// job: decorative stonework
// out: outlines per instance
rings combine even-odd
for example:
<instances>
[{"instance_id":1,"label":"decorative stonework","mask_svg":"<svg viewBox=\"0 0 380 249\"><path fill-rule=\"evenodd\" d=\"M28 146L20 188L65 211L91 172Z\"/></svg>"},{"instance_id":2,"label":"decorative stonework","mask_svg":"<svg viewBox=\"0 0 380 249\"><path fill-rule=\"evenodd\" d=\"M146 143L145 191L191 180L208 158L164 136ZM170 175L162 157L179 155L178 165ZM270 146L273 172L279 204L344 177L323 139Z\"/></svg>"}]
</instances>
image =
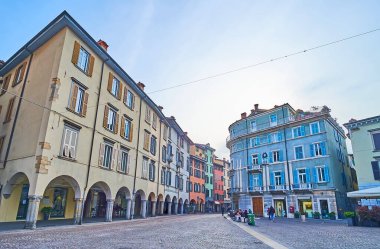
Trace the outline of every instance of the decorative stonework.
<instances>
[{"instance_id":1,"label":"decorative stonework","mask_svg":"<svg viewBox=\"0 0 380 249\"><path fill-rule=\"evenodd\" d=\"M58 93L60 86L61 82L60 84L60 79L56 77L52 79L51 89L52 88L51 94L49 99L50 101L54 101L54 100L58 99L59 96Z\"/></svg>"},{"instance_id":2,"label":"decorative stonework","mask_svg":"<svg viewBox=\"0 0 380 249\"><path fill-rule=\"evenodd\" d=\"M42 149L50 150L51 148L51 144L47 142L39 142L39 145L41 146L41 150Z\"/></svg>"},{"instance_id":3,"label":"decorative stonework","mask_svg":"<svg viewBox=\"0 0 380 249\"><path fill-rule=\"evenodd\" d=\"M36 173L48 174L48 168L47 166L51 165L51 163L47 156L36 156L36 165L35 163Z\"/></svg>"}]
</instances>

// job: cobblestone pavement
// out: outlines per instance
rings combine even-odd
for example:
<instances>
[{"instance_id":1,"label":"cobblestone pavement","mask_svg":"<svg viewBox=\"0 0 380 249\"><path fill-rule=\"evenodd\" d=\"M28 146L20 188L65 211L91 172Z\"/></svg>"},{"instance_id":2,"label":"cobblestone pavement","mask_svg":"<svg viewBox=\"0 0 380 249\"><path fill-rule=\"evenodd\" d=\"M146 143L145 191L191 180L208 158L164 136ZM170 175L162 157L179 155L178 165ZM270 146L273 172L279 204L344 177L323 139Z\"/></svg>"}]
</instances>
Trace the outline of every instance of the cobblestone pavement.
<instances>
[{"instance_id":1,"label":"cobblestone pavement","mask_svg":"<svg viewBox=\"0 0 380 249\"><path fill-rule=\"evenodd\" d=\"M256 219L256 226L250 228L289 248L306 248L310 249L315 248L352 248L356 249L363 248L369 249L375 248L380 249L380 228L372 227L348 227L345 222L335 221L308 220L302 223L300 219L276 219L274 223L269 221L266 217L262 219Z\"/></svg>"},{"instance_id":2,"label":"cobblestone pavement","mask_svg":"<svg viewBox=\"0 0 380 249\"><path fill-rule=\"evenodd\" d=\"M0 248L118 248L122 249L133 248L203 248L211 249L216 248L270 248L220 215L184 215L182 216L175 216L159 217L142 220L124 221L119 221L108 223L85 224L81 226L75 225L67 226L39 228L35 231L27 230L20 230L8 231L0 233Z\"/></svg>"}]
</instances>

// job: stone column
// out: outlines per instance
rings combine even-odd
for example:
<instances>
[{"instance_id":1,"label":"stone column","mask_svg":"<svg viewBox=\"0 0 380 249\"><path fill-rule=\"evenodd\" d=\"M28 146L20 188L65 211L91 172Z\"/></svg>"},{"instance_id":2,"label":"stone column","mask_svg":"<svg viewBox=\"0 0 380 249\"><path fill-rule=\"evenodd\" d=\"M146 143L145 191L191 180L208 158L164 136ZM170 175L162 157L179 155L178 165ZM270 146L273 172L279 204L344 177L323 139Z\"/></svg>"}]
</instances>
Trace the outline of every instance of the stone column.
<instances>
[{"instance_id":1,"label":"stone column","mask_svg":"<svg viewBox=\"0 0 380 249\"><path fill-rule=\"evenodd\" d=\"M174 203L174 213L175 215L178 214L178 203L176 203L178 202Z\"/></svg>"},{"instance_id":2,"label":"stone column","mask_svg":"<svg viewBox=\"0 0 380 249\"><path fill-rule=\"evenodd\" d=\"M183 214L184 208L184 204L181 204L180 209L180 214Z\"/></svg>"},{"instance_id":3,"label":"stone column","mask_svg":"<svg viewBox=\"0 0 380 249\"><path fill-rule=\"evenodd\" d=\"M155 217L156 215L156 201L152 201L151 203L152 213L152 217Z\"/></svg>"},{"instance_id":4,"label":"stone column","mask_svg":"<svg viewBox=\"0 0 380 249\"><path fill-rule=\"evenodd\" d=\"M126 218L127 220L131 219L131 199L126 199Z\"/></svg>"},{"instance_id":5,"label":"stone column","mask_svg":"<svg viewBox=\"0 0 380 249\"><path fill-rule=\"evenodd\" d=\"M145 200L141 200L141 214L142 218L144 218L145 220L146 216L146 211L147 201Z\"/></svg>"},{"instance_id":6,"label":"stone column","mask_svg":"<svg viewBox=\"0 0 380 249\"><path fill-rule=\"evenodd\" d=\"M171 207L172 203L170 202L168 202L168 215L172 214L171 213Z\"/></svg>"},{"instance_id":7,"label":"stone column","mask_svg":"<svg viewBox=\"0 0 380 249\"><path fill-rule=\"evenodd\" d=\"M111 222L112 220L113 208L114 200L110 199L108 199L107 202L106 214L105 221L107 222Z\"/></svg>"},{"instance_id":8,"label":"stone column","mask_svg":"<svg viewBox=\"0 0 380 249\"><path fill-rule=\"evenodd\" d=\"M134 219L134 213L135 207L135 203L134 199L131 199L131 207L130 211L131 219Z\"/></svg>"},{"instance_id":9,"label":"stone column","mask_svg":"<svg viewBox=\"0 0 380 249\"><path fill-rule=\"evenodd\" d=\"M36 225L38 214L39 209L40 201L42 198L42 196L32 195L34 196L29 196L29 200L27 214L24 228L27 229L36 229Z\"/></svg>"},{"instance_id":10,"label":"stone column","mask_svg":"<svg viewBox=\"0 0 380 249\"><path fill-rule=\"evenodd\" d=\"M82 213L83 199L81 198L76 198L75 201L75 206L74 215L73 220L74 218L74 224L80 224L81 220Z\"/></svg>"},{"instance_id":11,"label":"stone column","mask_svg":"<svg viewBox=\"0 0 380 249\"><path fill-rule=\"evenodd\" d=\"M160 201L159 204L160 202L159 206L160 205L159 211L160 209L159 214L162 215L163 215L164 205L164 201Z\"/></svg>"},{"instance_id":12,"label":"stone column","mask_svg":"<svg viewBox=\"0 0 380 249\"><path fill-rule=\"evenodd\" d=\"M205 204L201 204L201 208L200 212L204 213L205 211Z\"/></svg>"}]
</instances>

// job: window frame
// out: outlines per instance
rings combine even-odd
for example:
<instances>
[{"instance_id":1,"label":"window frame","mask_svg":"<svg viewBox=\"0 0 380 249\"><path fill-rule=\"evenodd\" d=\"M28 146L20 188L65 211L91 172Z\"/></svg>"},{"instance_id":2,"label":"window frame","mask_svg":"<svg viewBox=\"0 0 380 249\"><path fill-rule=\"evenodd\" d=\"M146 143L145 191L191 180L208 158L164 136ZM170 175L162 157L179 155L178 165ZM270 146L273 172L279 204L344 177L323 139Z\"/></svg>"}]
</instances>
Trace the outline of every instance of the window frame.
<instances>
[{"instance_id":1,"label":"window frame","mask_svg":"<svg viewBox=\"0 0 380 249\"><path fill-rule=\"evenodd\" d=\"M297 171L298 177L297 175L298 179L299 184L305 184L307 183L306 168L298 168ZM300 171L303 170L305 171L301 173ZM302 178L302 182L301 180Z\"/></svg>"},{"instance_id":2,"label":"window frame","mask_svg":"<svg viewBox=\"0 0 380 249\"><path fill-rule=\"evenodd\" d=\"M79 133L80 129L77 128L67 124L64 124L63 132L62 136L60 153L59 155L64 158L72 160L76 160L77 155L77 151L79 138ZM72 157L64 155L64 149L65 151L66 142L65 144L67 130L70 130L71 134L70 139L67 145L68 147L68 154L70 154L70 151L73 146L71 142L73 137L72 135L74 131L75 134L76 132L74 151L74 156Z\"/></svg>"},{"instance_id":3,"label":"window frame","mask_svg":"<svg viewBox=\"0 0 380 249\"><path fill-rule=\"evenodd\" d=\"M133 106L134 96L133 92L128 89L127 90L126 98L124 104L131 110L133 110Z\"/></svg>"},{"instance_id":4,"label":"window frame","mask_svg":"<svg viewBox=\"0 0 380 249\"><path fill-rule=\"evenodd\" d=\"M277 114L271 114L269 115L270 127L273 127L278 125L278 119ZM272 121L272 117L275 117L275 121L273 123Z\"/></svg>"},{"instance_id":5,"label":"window frame","mask_svg":"<svg viewBox=\"0 0 380 249\"><path fill-rule=\"evenodd\" d=\"M276 150L272 151L272 162L275 163L280 162L280 150ZM277 160L275 160L276 156L274 155L277 155Z\"/></svg>"},{"instance_id":6,"label":"window frame","mask_svg":"<svg viewBox=\"0 0 380 249\"><path fill-rule=\"evenodd\" d=\"M123 173L127 174L128 171L129 173L129 166L130 159L129 150L122 148L119 150L120 156L120 167L119 171ZM126 160L125 158L124 154L125 156L126 154Z\"/></svg>"},{"instance_id":7,"label":"window frame","mask_svg":"<svg viewBox=\"0 0 380 249\"><path fill-rule=\"evenodd\" d=\"M77 63L75 64L79 69L87 74L89 67L91 55L83 46L80 46ZM85 68L82 68L82 66L80 63L82 58L83 59L82 54L86 54L87 56L85 64Z\"/></svg>"},{"instance_id":8,"label":"window frame","mask_svg":"<svg viewBox=\"0 0 380 249\"><path fill-rule=\"evenodd\" d=\"M252 161L252 165L255 166L259 165L259 154L255 153L257 154L253 154L251 155ZM254 162L257 161L256 163Z\"/></svg>"},{"instance_id":9,"label":"window frame","mask_svg":"<svg viewBox=\"0 0 380 249\"><path fill-rule=\"evenodd\" d=\"M104 141L104 153L103 158L102 167L108 169L112 169L113 157L114 157L113 152L114 154L114 144L112 144L106 141ZM107 160L106 153L108 156L107 152L109 153L110 153L109 159L109 166L108 168L106 164ZM108 151L107 150L107 147L110 148L110 152Z\"/></svg>"},{"instance_id":10,"label":"window frame","mask_svg":"<svg viewBox=\"0 0 380 249\"><path fill-rule=\"evenodd\" d=\"M310 134L313 135L318 134L322 131L320 131L320 126L319 121L315 121L317 122L313 122L309 124L310 130ZM317 124L318 130L319 131L315 133L313 132L313 128L312 128L314 124Z\"/></svg>"},{"instance_id":11,"label":"window frame","mask_svg":"<svg viewBox=\"0 0 380 249\"><path fill-rule=\"evenodd\" d=\"M108 114L107 125L107 129L110 131L115 132L116 126L116 119L118 111L111 106L108 106ZM112 122L111 124L109 123L110 119L110 114L113 113ZM112 128L112 129L110 128L111 126Z\"/></svg>"},{"instance_id":12,"label":"window frame","mask_svg":"<svg viewBox=\"0 0 380 249\"><path fill-rule=\"evenodd\" d=\"M300 160L305 159L305 156L304 149L303 145L296 145L298 146L294 146L294 159L296 160ZM302 148L302 158L297 158L297 153L296 148Z\"/></svg>"},{"instance_id":13,"label":"window frame","mask_svg":"<svg viewBox=\"0 0 380 249\"><path fill-rule=\"evenodd\" d=\"M326 174L326 166L324 165L320 165L322 166L317 166L315 167L317 172L317 177L318 183L326 183L327 181L326 176L325 178ZM322 177L323 180L321 180L321 175ZM322 170L323 168L323 172Z\"/></svg>"},{"instance_id":14,"label":"window frame","mask_svg":"<svg viewBox=\"0 0 380 249\"><path fill-rule=\"evenodd\" d=\"M371 136L371 138L374 152L375 151L380 151L380 147L378 148L376 148L376 145L374 135L375 135L379 136L379 140L380 140L380 130L378 130L370 132Z\"/></svg>"},{"instance_id":15,"label":"window frame","mask_svg":"<svg viewBox=\"0 0 380 249\"><path fill-rule=\"evenodd\" d=\"M117 98L118 98L119 92L121 87L121 83L120 80L113 75L112 84L110 94ZM114 87L114 86L116 82L116 87Z\"/></svg>"}]
</instances>

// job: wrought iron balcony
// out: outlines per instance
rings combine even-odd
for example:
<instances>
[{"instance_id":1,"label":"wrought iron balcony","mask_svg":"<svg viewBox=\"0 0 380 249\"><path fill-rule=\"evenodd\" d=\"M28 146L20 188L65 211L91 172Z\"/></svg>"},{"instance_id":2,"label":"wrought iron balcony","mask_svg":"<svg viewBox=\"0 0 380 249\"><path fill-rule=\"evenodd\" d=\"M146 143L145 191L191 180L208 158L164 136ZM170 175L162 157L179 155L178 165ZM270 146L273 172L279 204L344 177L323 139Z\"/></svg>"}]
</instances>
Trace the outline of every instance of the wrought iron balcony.
<instances>
[{"instance_id":1,"label":"wrought iron balcony","mask_svg":"<svg viewBox=\"0 0 380 249\"><path fill-rule=\"evenodd\" d=\"M286 185L270 185L269 188L270 191L285 191L286 189Z\"/></svg>"},{"instance_id":2,"label":"wrought iron balcony","mask_svg":"<svg viewBox=\"0 0 380 249\"><path fill-rule=\"evenodd\" d=\"M310 183L300 183L298 184L292 184L291 187L292 185L292 190L311 190L312 188L312 184Z\"/></svg>"},{"instance_id":3,"label":"wrought iron balcony","mask_svg":"<svg viewBox=\"0 0 380 249\"><path fill-rule=\"evenodd\" d=\"M250 186L248 189L249 192L263 192L263 187L261 186Z\"/></svg>"},{"instance_id":4,"label":"wrought iron balcony","mask_svg":"<svg viewBox=\"0 0 380 249\"><path fill-rule=\"evenodd\" d=\"M249 165L247 166L248 170L248 171L252 171L261 172L262 170L262 166L260 165Z\"/></svg>"}]
</instances>

